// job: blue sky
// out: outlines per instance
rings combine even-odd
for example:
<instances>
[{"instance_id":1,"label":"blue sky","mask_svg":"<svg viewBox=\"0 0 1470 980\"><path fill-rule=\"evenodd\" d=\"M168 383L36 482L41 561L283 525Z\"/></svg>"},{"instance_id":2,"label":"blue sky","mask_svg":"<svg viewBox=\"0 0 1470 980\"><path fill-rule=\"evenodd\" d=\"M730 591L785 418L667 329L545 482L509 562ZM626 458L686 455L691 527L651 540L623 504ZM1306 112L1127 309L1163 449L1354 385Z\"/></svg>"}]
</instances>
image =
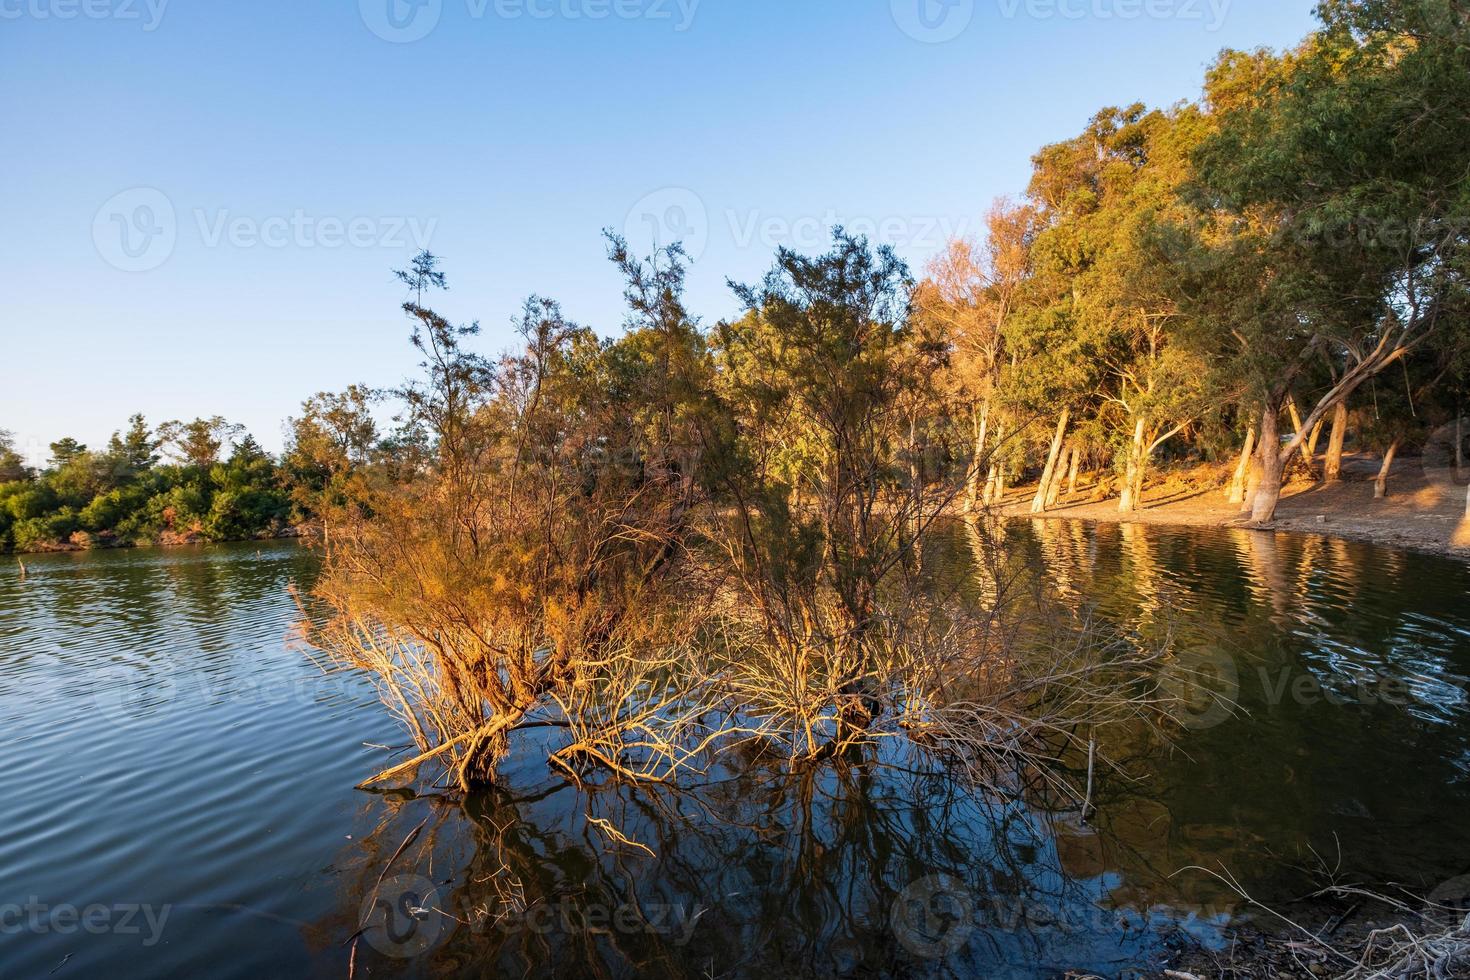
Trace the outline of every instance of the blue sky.
<instances>
[{"instance_id":1,"label":"blue sky","mask_svg":"<svg viewBox=\"0 0 1470 980\"><path fill-rule=\"evenodd\" d=\"M599 229L615 227L645 249L655 235L688 237L698 258L690 277L690 306L708 321L736 312L724 280L757 278L778 243L817 249L834 219L890 242L917 267L953 233L972 233L994 197L1023 191L1035 149L1076 133L1100 106L1141 101L1160 106L1197 96L1203 70L1221 48L1290 45L1312 28L1311 0L247 0L0 0L0 88L4 117L0 421L33 457L64 434L97 446L135 410L154 420L220 414L245 424L268 449L282 445L281 423L308 394L357 382L391 385L414 367L392 274L423 243L442 256L452 289L438 304L453 319L480 319L489 351L510 343L509 318L531 292L559 298L571 317L610 335L621 327L620 282L605 257Z\"/></svg>"}]
</instances>

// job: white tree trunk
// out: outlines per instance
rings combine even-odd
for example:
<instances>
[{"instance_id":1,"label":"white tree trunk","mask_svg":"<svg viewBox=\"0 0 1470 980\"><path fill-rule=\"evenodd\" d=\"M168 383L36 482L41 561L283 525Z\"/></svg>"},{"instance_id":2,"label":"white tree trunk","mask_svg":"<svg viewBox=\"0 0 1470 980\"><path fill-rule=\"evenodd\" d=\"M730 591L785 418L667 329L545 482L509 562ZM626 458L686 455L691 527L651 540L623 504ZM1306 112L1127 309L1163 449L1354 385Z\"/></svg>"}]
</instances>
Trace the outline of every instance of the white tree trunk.
<instances>
[{"instance_id":1,"label":"white tree trunk","mask_svg":"<svg viewBox=\"0 0 1470 980\"><path fill-rule=\"evenodd\" d=\"M967 513L973 513L979 508L981 488L981 467L985 458L986 443L989 418L989 406L988 402L981 407L976 433L974 452L967 478L968 482L966 508Z\"/></svg>"},{"instance_id":2,"label":"white tree trunk","mask_svg":"<svg viewBox=\"0 0 1470 980\"><path fill-rule=\"evenodd\" d=\"M1246 482L1250 471L1250 467L1256 444L1256 430L1254 426L1249 429L1227 496L1228 503L1243 504L1246 499Z\"/></svg>"},{"instance_id":3,"label":"white tree trunk","mask_svg":"<svg viewBox=\"0 0 1470 980\"><path fill-rule=\"evenodd\" d=\"M1287 404L1289 409L1291 419L1295 433L1303 433L1303 423L1294 396L1289 396ZM1309 440L1304 437L1300 443L1300 451L1304 460L1310 467L1314 461L1312 451L1309 445Z\"/></svg>"},{"instance_id":4,"label":"white tree trunk","mask_svg":"<svg viewBox=\"0 0 1470 980\"><path fill-rule=\"evenodd\" d=\"M1051 444L1049 455L1042 476L1041 481L1031 506L1031 513L1044 513L1051 482L1056 476L1058 459L1070 417L1070 409L1064 408L1061 413L1057 429Z\"/></svg>"},{"instance_id":5,"label":"white tree trunk","mask_svg":"<svg viewBox=\"0 0 1470 980\"><path fill-rule=\"evenodd\" d=\"M1338 482L1341 478L1342 457L1348 418L1348 412L1345 400L1337 403L1334 407L1333 422L1324 470L1324 478L1327 483Z\"/></svg>"},{"instance_id":6,"label":"white tree trunk","mask_svg":"<svg viewBox=\"0 0 1470 980\"><path fill-rule=\"evenodd\" d=\"M1056 471L1050 485L1047 496L1046 506L1050 508L1056 505L1060 498L1072 451L1070 445L1063 448Z\"/></svg>"},{"instance_id":7,"label":"white tree trunk","mask_svg":"<svg viewBox=\"0 0 1470 980\"><path fill-rule=\"evenodd\" d=\"M1462 477L1465 468L1464 457L1464 446L1463 417L1457 414L1455 430L1455 470L1457 479Z\"/></svg>"},{"instance_id":8,"label":"white tree trunk","mask_svg":"<svg viewBox=\"0 0 1470 980\"><path fill-rule=\"evenodd\" d=\"M1130 513L1137 509L1139 489L1141 485L1141 477L1140 470L1143 460L1145 436L1145 421L1141 418L1136 421L1134 432L1127 453L1124 478L1119 507L1120 513Z\"/></svg>"},{"instance_id":9,"label":"white tree trunk","mask_svg":"<svg viewBox=\"0 0 1470 980\"><path fill-rule=\"evenodd\" d=\"M1068 487L1068 495L1075 494L1079 473L1081 458L1081 446L1074 444L1069 468Z\"/></svg>"},{"instance_id":10,"label":"white tree trunk","mask_svg":"<svg viewBox=\"0 0 1470 980\"><path fill-rule=\"evenodd\" d=\"M1374 499L1382 499L1386 498L1389 477L1399 445L1397 438L1390 446L1385 455L1380 472L1375 482Z\"/></svg>"},{"instance_id":11,"label":"white tree trunk","mask_svg":"<svg viewBox=\"0 0 1470 980\"><path fill-rule=\"evenodd\" d=\"M1274 517L1281 493L1286 459L1283 457L1279 432L1280 408L1269 401L1263 413L1259 449L1257 455L1257 482L1253 494L1248 494L1252 521L1262 523L1271 521Z\"/></svg>"}]
</instances>

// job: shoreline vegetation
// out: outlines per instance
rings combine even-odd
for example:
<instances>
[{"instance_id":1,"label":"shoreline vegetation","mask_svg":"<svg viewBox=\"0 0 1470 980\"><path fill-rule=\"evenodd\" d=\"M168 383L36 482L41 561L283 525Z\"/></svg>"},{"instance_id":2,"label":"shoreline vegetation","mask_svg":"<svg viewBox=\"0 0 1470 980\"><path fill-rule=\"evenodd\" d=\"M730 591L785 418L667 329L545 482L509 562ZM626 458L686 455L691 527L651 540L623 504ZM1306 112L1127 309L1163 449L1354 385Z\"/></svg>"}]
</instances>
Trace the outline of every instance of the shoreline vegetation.
<instances>
[{"instance_id":1,"label":"shoreline vegetation","mask_svg":"<svg viewBox=\"0 0 1470 980\"><path fill-rule=\"evenodd\" d=\"M1375 498L1375 484L1382 470L1381 460L1372 454L1345 454L1341 479L1328 484L1304 471L1284 484L1281 501L1272 522L1258 523L1229 500L1230 468L1204 463L1180 463L1158 468L1157 479L1141 496L1139 509L1122 513L1105 477L1081 477L1073 490L1061 492L1055 502L1039 513L1030 509L1039 485L1033 483L1016 488L991 506L990 513L1005 519L1076 520L1093 523L1121 524L1130 523L1178 527L1237 528L1322 536L1470 560L1470 516L1466 507L1466 487L1424 467L1422 459L1398 457L1394 463L1385 498Z\"/></svg>"}]
</instances>

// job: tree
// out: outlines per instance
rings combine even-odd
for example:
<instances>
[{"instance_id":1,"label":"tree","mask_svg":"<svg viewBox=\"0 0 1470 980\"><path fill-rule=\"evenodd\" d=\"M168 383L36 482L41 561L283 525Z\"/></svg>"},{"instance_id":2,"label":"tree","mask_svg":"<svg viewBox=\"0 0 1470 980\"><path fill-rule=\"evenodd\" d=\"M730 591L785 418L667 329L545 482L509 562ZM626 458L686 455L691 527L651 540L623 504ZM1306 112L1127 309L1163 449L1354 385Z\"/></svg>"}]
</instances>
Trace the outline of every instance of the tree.
<instances>
[{"instance_id":1,"label":"tree","mask_svg":"<svg viewBox=\"0 0 1470 980\"><path fill-rule=\"evenodd\" d=\"M837 227L833 250L814 258L779 249L774 267L759 285L731 285L748 310L744 319L719 325L715 341L722 394L738 434L715 489L732 515L713 532L771 644L750 654L765 663L773 684L767 695L803 739L805 755L817 755L860 735L874 711L874 641L881 622L880 584L912 554L917 539L944 504L915 491L905 454L910 442L900 405L927 392L943 364L944 350L915 342L910 322L911 279L905 265L886 247L875 248ZM791 439L802 439L799 453L791 453Z\"/></svg>"},{"instance_id":2,"label":"tree","mask_svg":"<svg viewBox=\"0 0 1470 980\"><path fill-rule=\"evenodd\" d=\"M48 466L54 469L61 469L76 460L87 452L87 447L71 437L67 437L50 444L51 457L48 462Z\"/></svg>"},{"instance_id":3,"label":"tree","mask_svg":"<svg viewBox=\"0 0 1470 980\"><path fill-rule=\"evenodd\" d=\"M379 394L364 386L352 385L341 393L320 392L302 403L300 416L287 419L287 442L282 463L290 478L292 498L299 514L323 517L328 510L345 505L347 498L346 483L350 475L368 464L378 443L378 428L371 411Z\"/></svg>"},{"instance_id":4,"label":"tree","mask_svg":"<svg viewBox=\"0 0 1470 980\"><path fill-rule=\"evenodd\" d=\"M158 461L157 450L160 444L153 436L142 414L135 414L130 419L126 433L114 432L109 442L108 457L123 477L133 476L151 469Z\"/></svg>"},{"instance_id":5,"label":"tree","mask_svg":"<svg viewBox=\"0 0 1470 980\"><path fill-rule=\"evenodd\" d=\"M1198 151L1199 199L1208 217L1202 236L1207 257L1190 293L1201 321L1213 325L1217 353L1229 360L1263 414L1250 516L1264 522L1274 516L1286 464L1321 421L1360 386L1425 343L1450 312L1464 306L1467 219L1470 208L1461 191L1470 151L1460 135L1470 117L1469 49L1463 43L1463 19L1442 3L1332 3L1323 6L1324 30L1287 55L1226 53L1210 74L1206 92L1219 128ZM1287 397L1325 352L1340 366L1294 435L1282 440L1280 415Z\"/></svg>"},{"instance_id":6,"label":"tree","mask_svg":"<svg viewBox=\"0 0 1470 980\"><path fill-rule=\"evenodd\" d=\"M166 422L159 426L157 433L159 444L169 446L179 461L185 465L206 469L218 462L223 448L241 437L244 433L243 426L229 422L220 415L209 418L197 418L189 422L175 421Z\"/></svg>"},{"instance_id":7,"label":"tree","mask_svg":"<svg viewBox=\"0 0 1470 980\"><path fill-rule=\"evenodd\" d=\"M1035 218L1033 209L1002 200L995 202L987 216L987 236L982 244L956 240L929 264L925 280L914 289L914 330L948 351L949 369L958 395L966 404L971 424L973 446L966 474L966 511L974 512L982 501L981 482L987 462L992 458L992 438L1005 430L1002 422L992 431L992 418L1004 355L1003 327L1030 272L1031 239ZM995 487L998 478L992 463L988 487Z\"/></svg>"},{"instance_id":8,"label":"tree","mask_svg":"<svg viewBox=\"0 0 1470 980\"><path fill-rule=\"evenodd\" d=\"M24 459L16 449L13 433L7 430L0 429L0 483L24 480L29 477L29 470L25 465Z\"/></svg>"},{"instance_id":9,"label":"tree","mask_svg":"<svg viewBox=\"0 0 1470 980\"><path fill-rule=\"evenodd\" d=\"M644 393L638 413L615 397L627 390L619 357L587 330L566 320L555 302L532 296L516 324L524 346L493 363L466 346L478 329L454 324L423 303L425 293L447 285L434 257L424 253L399 277L413 293L403 308L415 326L411 340L423 357L421 378L399 388L408 423L423 428L429 451L422 465L353 486L319 591L334 613L321 640L349 662L377 673L423 752L408 767L443 758L460 787L490 781L510 734L535 709L556 706L581 737L552 759L565 768L592 760L617 769L623 750L603 747L601 731L620 739L626 710L645 711L655 687L668 689L668 662L646 655L653 636L670 637L664 598L671 573L685 557L690 485L674 466L642 465L664 456L677 412ZM670 314L682 301L671 294L657 306ZM674 724L674 708L659 723ZM628 288L641 295L635 275Z\"/></svg>"}]
</instances>

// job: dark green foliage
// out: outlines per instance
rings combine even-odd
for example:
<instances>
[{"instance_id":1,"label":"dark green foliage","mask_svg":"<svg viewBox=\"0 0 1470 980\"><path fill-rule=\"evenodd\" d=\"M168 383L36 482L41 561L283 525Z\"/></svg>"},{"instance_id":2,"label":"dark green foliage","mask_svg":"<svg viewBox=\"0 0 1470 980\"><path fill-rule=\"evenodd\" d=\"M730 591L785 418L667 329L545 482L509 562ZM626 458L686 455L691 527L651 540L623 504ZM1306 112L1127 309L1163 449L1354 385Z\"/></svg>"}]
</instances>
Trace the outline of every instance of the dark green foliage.
<instances>
[{"instance_id":1,"label":"dark green foliage","mask_svg":"<svg viewBox=\"0 0 1470 980\"><path fill-rule=\"evenodd\" d=\"M141 415L134 415L126 432L114 434L105 453L93 453L71 438L51 444L51 466L37 474L26 469L6 435L0 446L0 550L37 551L67 548L194 541L238 540L280 533L291 518L291 490L276 462L249 435L217 418L186 424L173 423L152 434ZM156 451L164 441L174 442L184 463L159 466ZM214 462L228 438L234 445L227 462Z\"/></svg>"}]
</instances>

